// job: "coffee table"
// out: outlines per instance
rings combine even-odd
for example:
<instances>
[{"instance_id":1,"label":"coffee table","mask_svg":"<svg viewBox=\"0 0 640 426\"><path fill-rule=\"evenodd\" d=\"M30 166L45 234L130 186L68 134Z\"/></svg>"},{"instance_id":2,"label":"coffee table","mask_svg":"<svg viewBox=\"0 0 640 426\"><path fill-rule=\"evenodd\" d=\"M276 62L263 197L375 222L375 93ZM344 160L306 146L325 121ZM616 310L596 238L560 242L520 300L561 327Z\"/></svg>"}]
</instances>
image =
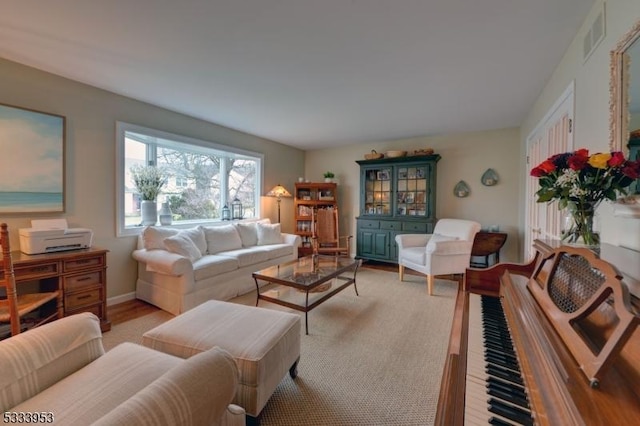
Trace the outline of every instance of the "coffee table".
<instances>
[{"instance_id":1,"label":"coffee table","mask_svg":"<svg viewBox=\"0 0 640 426\"><path fill-rule=\"evenodd\" d=\"M352 284L357 296L356 276L358 268L363 261L345 257L311 255L264 269L253 273L257 292L256 305L263 300L293 309L305 313L305 331L308 336L308 312ZM273 284L266 289L260 287L260 280Z\"/></svg>"}]
</instances>

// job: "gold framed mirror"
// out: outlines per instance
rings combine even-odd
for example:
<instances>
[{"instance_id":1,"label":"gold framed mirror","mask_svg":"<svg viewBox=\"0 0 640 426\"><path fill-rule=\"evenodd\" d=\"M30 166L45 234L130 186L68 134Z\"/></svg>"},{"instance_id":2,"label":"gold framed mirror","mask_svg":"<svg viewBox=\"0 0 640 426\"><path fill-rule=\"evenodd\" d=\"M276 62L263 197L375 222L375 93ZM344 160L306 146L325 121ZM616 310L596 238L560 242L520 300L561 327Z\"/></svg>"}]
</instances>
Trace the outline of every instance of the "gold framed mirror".
<instances>
[{"instance_id":1,"label":"gold framed mirror","mask_svg":"<svg viewBox=\"0 0 640 426\"><path fill-rule=\"evenodd\" d=\"M610 151L623 151L625 155L629 155L628 141L630 132L640 127L640 20L638 20L632 28L620 40L611 54L610 73Z\"/></svg>"}]
</instances>

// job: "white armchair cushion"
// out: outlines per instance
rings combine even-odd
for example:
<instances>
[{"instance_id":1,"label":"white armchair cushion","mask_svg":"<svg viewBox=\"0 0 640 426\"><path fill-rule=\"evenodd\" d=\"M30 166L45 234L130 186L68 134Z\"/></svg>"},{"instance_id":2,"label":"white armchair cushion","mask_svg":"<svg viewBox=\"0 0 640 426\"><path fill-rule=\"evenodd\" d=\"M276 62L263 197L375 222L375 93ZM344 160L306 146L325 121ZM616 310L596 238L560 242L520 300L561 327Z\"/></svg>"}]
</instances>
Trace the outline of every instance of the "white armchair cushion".
<instances>
[{"instance_id":1,"label":"white armchair cushion","mask_svg":"<svg viewBox=\"0 0 640 426\"><path fill-rule=\"evenodd\" d=\"M204 227L206 241L207 243L207 252L210 254L214 254L226 251L234 250L242 248L242 241L236 227L232 224L219 226Z\"/></svg>"},{"instance_id":2,"label":"white armchair cushion","mask_svg":"<svg viewBox=\"0 0 640 426\"><path fill-rule=\"evenodd\" d=\"M183 233L178 234L164 239L164 246L170 252L178 254L187 258L192 262L201 258L202 254L200 250L193 241L193 240Z\"/></svg>"},{"instance_id":3,"label":"white armchair cushion","mask_svg":"<svg viewBox=\"0 0 640 426\"><path fill-rule=\"evenodd\" d=\"M281 231L281 227L279 223L275 224L269 224L257 223L258 245L281 244L283 241Z\"/></svg>"},{"instance_id":4,"label":"white armchair cushion","mask_svg":"<svg viewBox=\"0 0 640 426\"><path fill-rule=\"evenodd\" d=\"M426 252L423 247L408 247L402 250L402 259L413 263L419 265L426 265Z\"/></svg>"}]
</instances>

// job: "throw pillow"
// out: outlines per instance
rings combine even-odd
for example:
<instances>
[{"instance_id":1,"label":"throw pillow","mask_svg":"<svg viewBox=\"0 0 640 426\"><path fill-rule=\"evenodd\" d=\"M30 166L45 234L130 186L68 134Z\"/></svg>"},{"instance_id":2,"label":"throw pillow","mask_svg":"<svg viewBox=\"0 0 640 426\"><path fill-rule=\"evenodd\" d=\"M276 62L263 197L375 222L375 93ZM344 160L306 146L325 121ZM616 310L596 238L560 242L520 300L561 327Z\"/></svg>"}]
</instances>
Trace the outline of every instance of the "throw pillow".
<instances>
[{"instance_id":1,"label":"throw pillow","mask_svg":"<svg viewBox=\"0 0 640 426\"><path fill-rule=\"evenodd\" d=\"M238 232L234 225L230 224L230 225L215 226L209 227L204 227L206 241L207 243L207 252L210 254L215 254L220 252L234 250L242 248L242 241Z\"/></svg>"},{"instance_id":2,"label":"throw pillow","mask_svg":"<svg viewBox=\"0 0 640 426\"><path fill-rule=\"evenodd\" d=\"M207 243L205 237L204 230L202 226L195 226L197 227L181 230L177 235L184 235L190 238L194 243L201 253L201 255L205 255L207 251Z\"/></svg>"},{"instance_id":3,"label":"throw pillow","mask_svg":"<svg viewBox=\"0 0 640 426\"><path fill-rule=\"evenodd\" d=\"M246 247L257 246L258 242L257 224L254 222L250 223L237 223L236 226L242 242L242 247Z\"/></svg>"},{"instance_id":4,"label":"throw pillow","mask_svg":"<svg viewBox=\"0 0 640 426\"><path fill-rule=\"evenodd\" d=\"M167 228L158 228L151 226L147 226L142 232L143 245L146 250L160 249L165 250L164 239L168 237L176 235L179 231L175 229Z\"/></svg>"},{"instance_id":5,"label":"throw pillow","mask_svg":"<svg viewBox=\"0 0 640 426\"><path fill-rule=\"evenodd\" d=\"M258 245L263 245L278 244L282 243L281 227L279 223L275 224L271 224L257 223Z\"/></svg>"},{"instance_id":6,"label":"throw pillow","mask_svg":"<svg viewBox=\"0 0 640 426\"><path fill-rule=\"evenodd\" d=\"M164 245L167 250L185 257L189 259L193 262L201 258L202 255L199 249L196 245L191 238L184 234L179 234L164 239Z\"/></svg>"}]
</instances>

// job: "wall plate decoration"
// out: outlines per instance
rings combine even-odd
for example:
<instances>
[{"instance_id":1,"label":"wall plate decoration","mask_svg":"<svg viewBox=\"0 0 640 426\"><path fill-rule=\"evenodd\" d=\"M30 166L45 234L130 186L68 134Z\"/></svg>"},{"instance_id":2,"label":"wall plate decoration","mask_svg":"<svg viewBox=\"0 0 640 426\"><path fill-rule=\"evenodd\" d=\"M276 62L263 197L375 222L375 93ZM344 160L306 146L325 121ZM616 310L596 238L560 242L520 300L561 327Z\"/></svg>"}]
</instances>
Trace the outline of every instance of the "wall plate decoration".
<instances>
[{"instance_id":1,"label":"wall plate decoration","mask_svg":"<svg viewBox=\"0 0 640 426\"><path fill-rule=\"evenodd\" d=\"M454 195L459 198L463 198L468 196L470 192L470 189L466 182L462 180L458 182L454 188Z\"/></svg>"},{"instance_id":2,"label":"wall plate decoration","mask_svg":"<svg viewBox=\"0 0 640 426\"><path fill-rule=\"evenodd\" d=\"M0 213L27 213L36 212L40 213L65 212L64 184L65 178L64 162L65 140L65 117L7 105L0 104L0 149L3 153L0 168Z\"/></svg>"},{"instance_id":3,"label":"wall plate decoration","mask_svg":"<svg viewBox=\"0 0 640 426\"><path fill-rule=\"evenodd\" d=\"M499 180L497 173L493 170L494 169L488 168L484 173L481 178L481 183L486 186L493 186L497 184Z\"/></svg>"}]
</instances>

